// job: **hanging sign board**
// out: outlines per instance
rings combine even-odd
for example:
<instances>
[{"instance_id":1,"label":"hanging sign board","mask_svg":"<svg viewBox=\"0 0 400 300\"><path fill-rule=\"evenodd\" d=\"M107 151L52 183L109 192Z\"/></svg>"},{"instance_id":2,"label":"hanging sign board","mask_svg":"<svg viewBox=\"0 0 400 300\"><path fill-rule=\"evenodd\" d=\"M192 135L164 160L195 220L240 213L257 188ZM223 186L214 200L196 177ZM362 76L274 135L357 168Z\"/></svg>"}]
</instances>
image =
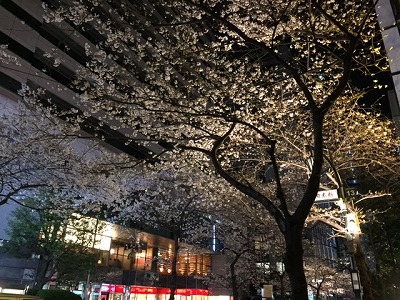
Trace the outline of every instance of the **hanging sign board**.
<instances>
[{"instance_id":1,"label":"hanging sign board","mask_svg":"<svg viewBox=\"0 0 400 300\"><path fill-rule=\"evenodd\" d=\"M324 202L330 200L336 200L340 197L338 197L338 193L337 189L333 189L335 190L329 190L319 191L316 197L315 202L319 202L324 201Z\"/></svg>"}]
</instances>

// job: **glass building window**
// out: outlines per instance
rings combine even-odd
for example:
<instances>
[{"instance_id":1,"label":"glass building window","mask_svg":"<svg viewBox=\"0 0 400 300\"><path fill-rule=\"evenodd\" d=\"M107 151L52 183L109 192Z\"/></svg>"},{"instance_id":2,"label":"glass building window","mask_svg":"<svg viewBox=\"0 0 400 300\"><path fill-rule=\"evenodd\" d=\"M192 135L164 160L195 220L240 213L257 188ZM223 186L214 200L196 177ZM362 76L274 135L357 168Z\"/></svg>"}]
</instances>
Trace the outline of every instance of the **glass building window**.
<instances>
[{"instance_id":1,"label":"glass building window","mask_svg":"<svg viewBox=\"0 0 400 300\"><path fill-rule=\"evenodd\" d=\"M177 272L179 276L206 276L210 273L211 269L211 256L208 254L197 254L186 252L178 255L177 264ZM158 259L158 272L162 274L167 274L171 273L172 269L172 265L173 253L171 249L163 249L159 248Z\"/></svg>"}]
</instances>

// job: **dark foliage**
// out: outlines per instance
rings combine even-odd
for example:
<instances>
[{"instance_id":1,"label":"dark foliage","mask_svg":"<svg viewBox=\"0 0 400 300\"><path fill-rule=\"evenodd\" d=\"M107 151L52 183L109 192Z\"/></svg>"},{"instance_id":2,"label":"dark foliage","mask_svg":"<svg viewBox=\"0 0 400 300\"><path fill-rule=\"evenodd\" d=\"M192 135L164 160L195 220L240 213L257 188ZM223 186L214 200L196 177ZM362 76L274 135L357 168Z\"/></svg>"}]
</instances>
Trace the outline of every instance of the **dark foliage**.
<instances>
[{"instance_id":1,"label":"dark foliage","mask_svg":"<svg viewBox=\"0 0 400 300\"><path fill-rule=\"evenodd\" d=\"M64 290L38 290L37 294L35 294L44 300L81 300L81 297L71 292Z\"/></svg>"}]
</instances>

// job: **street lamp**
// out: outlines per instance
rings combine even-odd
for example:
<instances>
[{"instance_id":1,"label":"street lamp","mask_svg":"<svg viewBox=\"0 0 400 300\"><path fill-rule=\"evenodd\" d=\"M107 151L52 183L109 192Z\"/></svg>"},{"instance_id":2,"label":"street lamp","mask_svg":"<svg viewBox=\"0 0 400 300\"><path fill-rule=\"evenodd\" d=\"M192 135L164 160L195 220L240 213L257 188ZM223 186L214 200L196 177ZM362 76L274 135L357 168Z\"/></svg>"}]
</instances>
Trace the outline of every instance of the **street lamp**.
<instances>
[{"instance_id":1,"label":"street lamp","mask_svg":"<svg viewBox=\"0 0 400 300\"><path fill-rule=\"evenodd\" d=\"M352 212L345 214L345 223L346 233L350 235L350 239L354 239L354 236L361 233L361 232L357 215L353 212Z\"/></svg>"},{"instance_id":2,"label":"street lamp","mask_svg":"<svg viewBox=\"0 0 400 300\"><path fill-rule=\"evenodd\" d=\"M330 152L328 155L324 152L323 154L324 160L328 163L334 174L335 179L331 176L327 176L338 186L338 194L340 199L345 203L345 207L346 215L344 216L345 220L346 244L351 247L348 247L352 265L351 277L353 290L356 296L356 299L362 299L361 289L361 285L359 277L359 273L357 269L354 261L354 257L355 245L356 239L361 232L357 215L356 213L349 210L349 205L352 210L353 208L353 203L347 203L345 194L343 181L339 173L334 164ZM312 156L306 159L306 163L309 169L312 170L313 163ZM312 148L308 146L307 150L312 153Z\"/></svg>"}]
</instances>

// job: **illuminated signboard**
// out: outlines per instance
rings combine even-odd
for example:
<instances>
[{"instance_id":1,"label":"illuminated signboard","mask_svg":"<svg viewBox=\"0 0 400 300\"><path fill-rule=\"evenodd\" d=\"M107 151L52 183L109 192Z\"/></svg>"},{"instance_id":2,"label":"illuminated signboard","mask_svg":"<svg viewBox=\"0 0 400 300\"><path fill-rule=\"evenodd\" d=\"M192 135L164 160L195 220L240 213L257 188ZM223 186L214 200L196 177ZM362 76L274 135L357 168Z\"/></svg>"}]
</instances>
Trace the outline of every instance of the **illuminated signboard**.
<instances>
[{"instance_id":1,"label":"illuminated signboard","mask_svg":"<svg viewBox=\"0 0 400 300\"><path fill-rule=\"evenodd\" d=\"M171 289L167 288L156 288L152 287L136 286L132 286L130 289L130 293L133 294L169 294ZM176 289L175 294L178 295L186 296L197 295L202 295L206 296L209 295L209 291L204 289Z\"/></svg>"},{"instance_id":2,"label":"illuminated signboard","mask_svg":"<svg viewBox=\"0 0 400 300\"><path fill-rule=\"evenodd\" d=\"M125 286L123 285L115 285L115 291L113 292L118 293L125 293Z\"/></svg>"},{"instance_id":3,"label":"illuminated signboard","mask_svg":"<svg viewBox=\"0 0 400 300\"><path fill-rule=\"evenodd\" d=\"M332 200L336 200L340 197L338 197L338 192L335 188L334 190L328 190L320 191L318 192L315 200L316 202Z\"/></svg>"},{"instance_id":4,"label":"illuminated signboard","mask_svg":"<svg viewBox=\"0 0 400 300\"><path fill-rule=\"evenodd\" d=\"M150 287L136 286L132 286L130 290L131 294L157 294L157 288Z\"/></svg>"}]
</instances>

